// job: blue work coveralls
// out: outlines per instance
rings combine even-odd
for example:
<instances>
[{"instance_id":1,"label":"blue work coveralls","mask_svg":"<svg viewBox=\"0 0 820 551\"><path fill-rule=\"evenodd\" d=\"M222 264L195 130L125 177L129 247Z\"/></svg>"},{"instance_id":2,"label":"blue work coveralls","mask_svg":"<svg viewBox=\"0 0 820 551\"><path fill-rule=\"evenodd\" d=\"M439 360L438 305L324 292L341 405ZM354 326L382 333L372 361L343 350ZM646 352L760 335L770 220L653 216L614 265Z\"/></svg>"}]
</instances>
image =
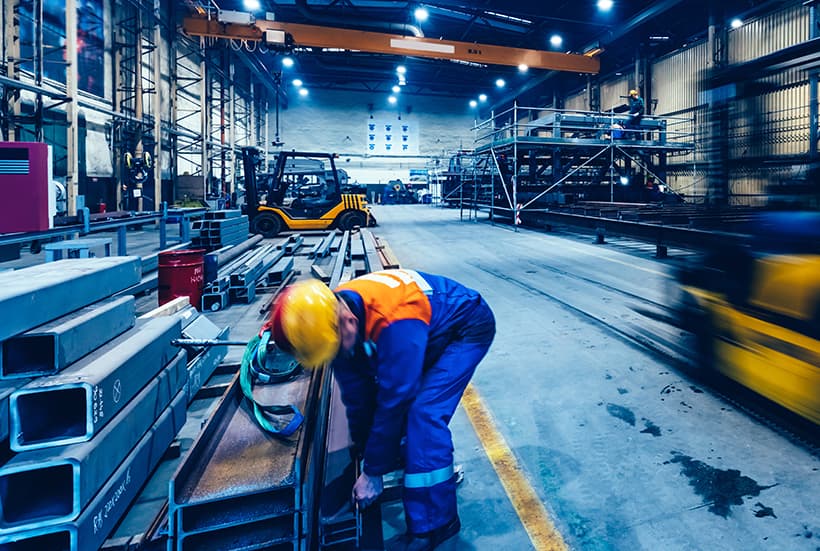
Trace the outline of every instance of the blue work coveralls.
<instances>
[{"instance_id":1,"label":"blue work coveralls","mask_svg":"<svg viewBox=\"0 0 820 551\"><path fill-rule=\"evenodd\" d=\"M352 353L337 357L332 367L341 389L353 441L363 452L365 473L373 476L386 474L400 466L401 452L405 461L404 498L405 514L410 534L423 534L448 524L457 516L452 440L448 425L461 397L477 366L489 349L495 333L495 321L491 310L479 293L447 278L409 270L387 270L366 275L341 285L336 291L338 297L345 301L359 320L360 338ZM404 435L407 443L402 451L400 445Z\"/></svg>"}]
</instances>

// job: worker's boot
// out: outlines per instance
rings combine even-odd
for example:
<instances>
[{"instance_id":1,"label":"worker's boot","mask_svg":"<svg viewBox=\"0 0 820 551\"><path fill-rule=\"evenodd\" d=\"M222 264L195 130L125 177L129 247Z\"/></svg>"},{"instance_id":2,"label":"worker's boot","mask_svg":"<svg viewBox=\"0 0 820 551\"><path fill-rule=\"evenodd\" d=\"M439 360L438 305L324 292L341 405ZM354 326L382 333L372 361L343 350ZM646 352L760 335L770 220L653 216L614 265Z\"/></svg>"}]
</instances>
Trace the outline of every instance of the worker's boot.
<instances>
[{"instance_id":1,"label":"worker's boot","mask_svg":"<svg viewBox=\"0 0 820 551\"><path fill-rule=\"evenodd\" d=\"M451 522L439 528L423 534L405 534L397 546L389 551L433 551L441 544L458 533L461 527L459 519L457 515Z\"/></svg>"}]
</instances>

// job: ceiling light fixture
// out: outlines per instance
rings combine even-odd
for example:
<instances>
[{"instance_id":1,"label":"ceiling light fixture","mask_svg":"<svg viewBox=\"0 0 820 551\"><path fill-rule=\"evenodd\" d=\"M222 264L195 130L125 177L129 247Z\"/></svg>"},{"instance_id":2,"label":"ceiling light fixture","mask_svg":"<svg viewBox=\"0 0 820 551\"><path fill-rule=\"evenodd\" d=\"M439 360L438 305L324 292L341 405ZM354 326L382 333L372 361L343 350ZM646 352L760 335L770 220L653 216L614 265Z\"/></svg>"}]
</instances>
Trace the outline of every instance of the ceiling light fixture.
<instances>
[{"instance_id":1,"label":"ceiling light fixture","mask_svg":"<svg viewBox=\"0 0 820 551\"><path fill-rule=\"evenodd\" d=\"M303 86L303 82L302 80L297 78L292 81L292 84L298 88L302 87Z\"/></svg>"},{"instance_id":2,"label":"ceiling light fixture","mask_svg":"<svg viewBox=\"0 0 820 551\"><path fill-rule=\"evenodd\" d=\"M505 80L501 78L498 78L495 82L496 86L499 88L503 88L506 84Z\"/></svg>"},{"instance_id":3,"label":"ceiling light fixture","mask_svg":"<svg viewBox=\"0 0 820 551\"><path fill-rule=\"evenodd\" d=\"M406 74L406 67L402 65L401 65L396 68L396 72L400 75L402 75Z\"/></svg>"},{"instance_id":4,"label":"ceiling light fixture","mask_svg":"<svg viewBox=\"0 0 820 551\"><path fill-rule=\"evenodd\" d=\"M397 102L397 98L394 96L389 96L388 98L388 102L392 105L396 104Z\"/></svg>"},{"instance_id":5,"label":"ceiling light fixture","mask_svg":"<svg viewBox=\"0 0 820 551\"><path fill-rule=\"evenodd\" d=\"M425 22L429 16L429 12L424 7L420 6L421 7L416 8L414 12L414 16L417 21L421 22Z\"/></svg>"},{"instance_id":6,"label":"ceiling light fixture","mask_svg":"<svg viewBox=\"0 0 820 551\"><path fill-rule=\"evenodd\" d=\"M597 6L600 11L607 12L611 10L614 4L613 0L598 0L597 5Z\"/></svg>"},{"instance_id":7,"label":"ceiling light fixture","mask_svg":"<svg viewBox=\"0 0 820 551\"><path fill-rule=\"evenodd\" d=\"M479 103L475 100L470 100L469 105L472 108L476 108L478 104Z\"/></svg>"},{"instance_id":8,"label":"ceiling light fixture","mask_svg":"<svg viewBox=\"0 0 820 551\"><path fill-rule=\"evenodd\" d=\"M522 63L518 65L518 71L521 73L527 73L529 68L528 65Z\"/></svg>"},{"instance_id":9,"label":"ceiling light fixture","mask_svg":"<svg viewBox=\"0 0 820 551\"><path fill-rule=\"evenodd\" d=\"M258 11L261 9L261 5L259 0L244 0L243 4L244 4L245 9L252 11Z\"/></svg>"},{"instance_id":10,"label":"ceiling light fixture","mask_svg":"<svg viewBox=\"0 0 820 551\"><path fill-rule=\"evenodd\" d=\"M305 88L300 88L299 91L299 95L303 97L306 97L309 93L307 89Z\"/></svg>"},{"instance_id":11,"label":"ceiling light fixture","mask_svg":"<svg viewBox=\"0 0 820 551\"><path fill-rule=\"evenodd\" d=\"M392 88L393 93L399 93L401 89L401 87L397 85L394 85Z\"/></svg>"},{"instance_id":12,"label":"ceiling light fixture","mask_svg":"<svg viewBox=\"0 0 820 551\"><path fill-rule=\"evenodd\" d=\"M284 57L282 60L282 65L287 68L291 68L294 64L294 60L290 57Z\"/></svg>"},{"instance_id":13,"label":"ceiling light fixture","mask_svg":"<svg viewBox=\"0 0 820 551\"><path fill-rule=\"evenodd\" d=\"M730 24L733 29L735 29L740 28L743 24L742 20L738 18L733 18Z\"/></svg>"},{"instance_id":14,"label":"ceiling light fixture","mask_svg":"<svg viewBox=\"0 0 820 551\"><path fill-rule=\"evenodd\" d=\"M487 100L487 95L482 93L482 94L479 95L479 101L484 102L488 101Z\"/></svg>"},{"instance_id":15,"label":"ceiling light fixture","mask_svg":"<svg viewBox=\"0 0 820 551\"><path fill-rule=\"evenodd\" d=\"M563 40L561 36L557 34L555 34L550 37L550 44L554 47L559 48L562 44Z\"/></svg>"}]
</instances>

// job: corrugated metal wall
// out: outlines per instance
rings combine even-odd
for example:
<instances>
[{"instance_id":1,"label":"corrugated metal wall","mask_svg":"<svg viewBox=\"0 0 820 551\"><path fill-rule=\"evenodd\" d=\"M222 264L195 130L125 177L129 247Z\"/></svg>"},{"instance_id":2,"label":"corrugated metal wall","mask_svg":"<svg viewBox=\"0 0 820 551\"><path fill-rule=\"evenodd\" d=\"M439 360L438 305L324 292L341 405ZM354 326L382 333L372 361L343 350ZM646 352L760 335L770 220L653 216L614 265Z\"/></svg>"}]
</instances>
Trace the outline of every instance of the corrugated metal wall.
<instances>
[{"instance_id":1,"label":"corrugated metal wall","mask_svg":"<svg viewBox=\"0 0 820 551\"><path fill-rule=\"evenodd\" d=\"M699 93L702 89L701 82L709 58L707 45L705 41L658 59L652 64L652 98L659 100L653 113L663 115L688 111L700 104Z\"/></svg>"},{"instance_id":2,"label":"corrugated metal wall","mask_svg":"<svg viewBox=\"0 0 820 551\"><path fill-rule=\"evenodd\" d=\"M586 89L567 97L564 105L565 109L572 110L587 111L589 108L589 103L587 97Z\"/></svg>"},{"instance_id":3,"label":"corrugated metal wall","mask_svg":"<svg viewBox=\"0 0 820 551\"><path fill-rule=\"evenodd\" d=\"M606 81L600 84L600 105L602 111L609 111L610 109L622 104L627 103L627 100L620 96L627 96L630 88L630 84L629 77L625 75L615 79Z\"/></svg>"},{"instance_id":4,"label":"corrugated metal wall","mask_svg":"<svg viewBox=\"0 0 820 551\"><path fill-rule=\"evenodd\" d=\"M809 7L798 4L790 6L766 16L747 22L742 26L729 32L729 63L735 63L753 60L782 49L809 40Z\"/></svg>"}]
</instances>

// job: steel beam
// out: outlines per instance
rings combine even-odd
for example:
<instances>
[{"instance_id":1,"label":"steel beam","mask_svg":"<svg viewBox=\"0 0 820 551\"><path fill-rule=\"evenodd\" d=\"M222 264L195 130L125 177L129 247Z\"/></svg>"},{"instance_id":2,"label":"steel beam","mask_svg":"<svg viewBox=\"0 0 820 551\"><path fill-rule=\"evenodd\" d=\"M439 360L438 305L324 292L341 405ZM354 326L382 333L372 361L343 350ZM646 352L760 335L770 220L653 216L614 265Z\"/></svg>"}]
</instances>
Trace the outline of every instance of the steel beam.
<instances>
[{"instance_id":1,"label":"steel beam","mask_svg":"<svg viewBox=\"0 0 820 551\"><path fill-rule=\"evenodd\" d=\"M0 379L17 379L52 374L60 371L100 346L133 327L135 319L135 302L132 295L100 302L84 308L22 334L4 341L0 347Z\"/></svg>"},{"instance_id":2,"label":"steel beam","mask_svg":"<svg viewBox=\"0 0 820 551\"><path fill-rule=\"evenodd\" d=\"M254 247L264 238L260 235L256 235L224 251L219 250L205 255L205 279L206 283L213 281L217 279L219 270L227 266L239 257Z\"/></svg>"},{"instance_id":3,"label":"steel beam","mask_svg":"<svg viewBox=\"0 0 820 551\"><path fill-rule=\"evenodd\" d=\"M136 257L104 257L91 259L68 259L17 270L0 273L0 312L13 312L14 314L0 317L0 342L102 299L140 282L140 259Z\"/></svg>"},{"instance_id":4,"label":"steel beam","mask_svg":"<svg viewBox=\"0 0 820 551\"><path fill-rule=\"evenodd\" d=\"M67 369L55 375L38 378L11 395L9 406L11 419L10 436L11 449L18 452L91 440L175 355L177 350L170 342L181 335L180 320L175 317L162 317L139 322L136 327L98 349Z\"/></svg>"},{"instance_id":5,"label":"steel beam","mask_svg":"<svg viewBox=\"0 0 820 551\"><path fill-rule=\"evenodd\" d=\"M181 350L169 364L90 441L53 449L41 449L17 454L0 468L0 535L23 530L37 529L75 520L140 439L184 386L187 379L186 352ZM38 491L29 491L36 486Z\"/></svg>"},{"instance_id":6,"label":"steel beam","mask_svg":"<svg viewBox=\"0 0 820 551\"><path fill-rule=\"evenodd\" d=\"M0 536L0 549L7 551L85 551L100 548L108 534L112 531L152 472L170 444L186 422L186 402L184 392L179 392L169 406L141 439L101 489L94 499L83 511L77 520L67 524Z\"/></svg>"},{"instance_id":7,"label":"steel beam","mask_svg":"<svg viewBox=\"0 0 820 551\"><path fill-rule=\"evenodd\" d=\"M266 548L299 538L299 512L302 505L301 484L307 452L313 434L303 425L291 439L274 438L259 427L243 396L237 375L233 380L208 423L170 481L169 514L169 529L174 539L170 549L225 549L231 546L252 549ZM302 411L312 411L311 396L318 394L315 390L321 382L321 370L305 371L287 383L256 386L255 398L263 404L293 404ZM281 362L290 361L283 354Z\"/></svg>"},{"instance_id":8,"label":"steel beam","mask_svg":"<svg viewBox=\"0 0 820 551\"><path fill-rule=\"evenodd\" d=\"M511 47L390 34L274 21L258 20L254 25L222 24L215 20L190 17L184 19L183 26L186 33L193 36L204 36L255 41L261 41L266 31L283 31L292 36L295 45L305 47L332 48L404 56L411 56L438 59L450 59L485 64L516 66L524 64L531 68L598 74L601 64L597 58L581 55Z\"/></svg>"},{"instance_id":9,"label":"steel beam","mask_svg":"<svg viewBox=\"0 0 820 551\"><path fill-rule=\"evenodd\" d=\"M17 380L15 381L0 381L0 441L4 440L8 437L10 424L9 417L9 399L12 393L29 382L26 380Z\"/></svg>"}]
</instances>

